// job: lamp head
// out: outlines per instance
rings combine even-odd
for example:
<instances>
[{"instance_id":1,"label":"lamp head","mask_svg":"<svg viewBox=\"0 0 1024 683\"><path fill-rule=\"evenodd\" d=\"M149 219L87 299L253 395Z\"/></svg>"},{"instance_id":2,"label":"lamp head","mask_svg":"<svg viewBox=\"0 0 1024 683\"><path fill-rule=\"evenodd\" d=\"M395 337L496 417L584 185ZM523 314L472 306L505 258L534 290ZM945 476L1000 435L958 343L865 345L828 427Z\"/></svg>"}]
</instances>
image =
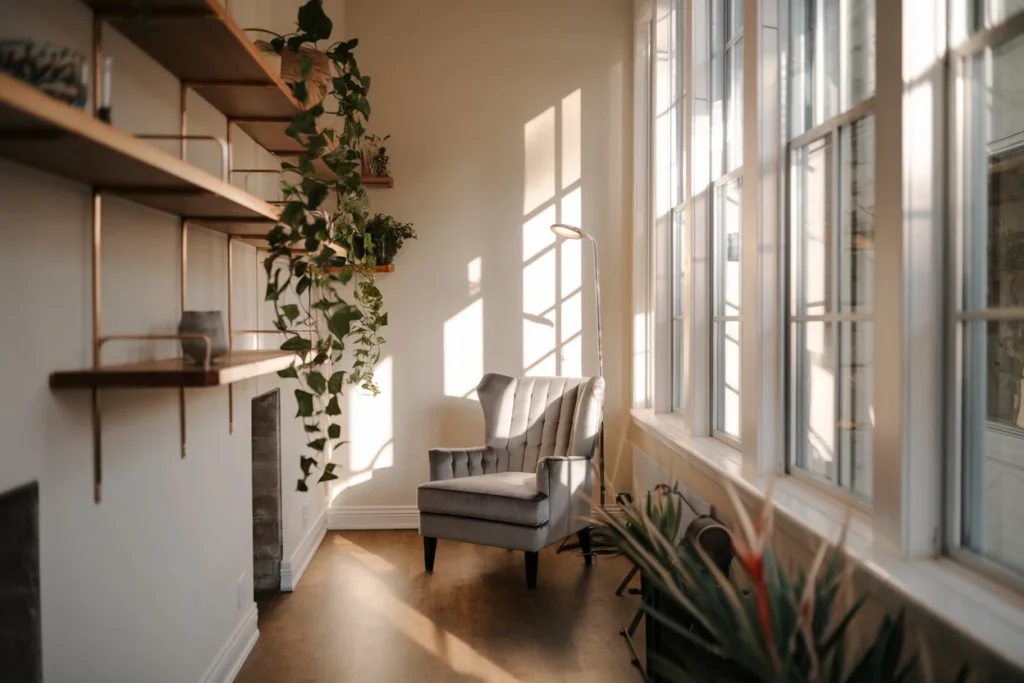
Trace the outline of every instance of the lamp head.
<instances>
[{"instance_id":1,"label":"lamp head","mask_svg":"<svg viewBox=\"0 0 1024 683\"><path fill-rule=\"evenodd\" d=\"M572 240L581 240L584 236L584 232L578 227L560 223L557 223L550 226L552 232L559 237Z\"/></svg>"}]
</instances>

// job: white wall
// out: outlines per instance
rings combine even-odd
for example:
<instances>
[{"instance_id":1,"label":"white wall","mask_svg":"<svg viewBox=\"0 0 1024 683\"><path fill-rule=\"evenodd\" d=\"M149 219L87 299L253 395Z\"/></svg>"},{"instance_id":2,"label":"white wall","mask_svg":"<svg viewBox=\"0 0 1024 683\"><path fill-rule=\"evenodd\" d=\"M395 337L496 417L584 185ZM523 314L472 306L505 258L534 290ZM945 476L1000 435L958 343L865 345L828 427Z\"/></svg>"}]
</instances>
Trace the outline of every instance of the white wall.
<instances>
[{"instance_id":1,"label":"white wall","mask_svg":"<svg viewBox=\"0 0 1024 683\"><path fill-rule=\"evenodd\" d=\"M56 369L88 366L91 360L90 275L90 191L85 187L0 161L0 203L5 243L0 253L0 345L5 351L0 407L0 430L6 447L0 461L0 491L37 479L40 487L40 547L44 677L47 682L199 681L252 606L250 398L279 385L276 376L235 384L235 432L229 436L227 388L188 391L188 458L180 459L177 391L102 391L104 474L103 503L92 502L92 444L88 392L50 392L47 377ZM171 333L178 323L179 225L176 219L112 197L103 204L103 333ZM105 48L114 58L113 123L132 132L174 133L178 132L178 81L124 39L108 29ZM34 37L90 53L91 13L79 0L0 3L0 38ZM293 492L303 438L293 419L292 387L283 383L284 556L287 561L325 508L323 487L307 495ZM189 230L188 308L226 308L226 238L195 226ZM255 327L261 291L256 288L255 249L235 244L234 308L237 328ZM287 30L300 0L233 1L240 23ZM172 343L108 344L103 360L112 362L171 356L177 353ZM194 94L189 100L190 132L224 134L225 119ZM236 130L235 163L241 167L273 167L274 161ZM193 142L189 159L219 174L216 151ZM344 0L327 2L342 36ZM236 604L236 582L244 575L247 594L240 609ZM303 522L302 505L309 502L309 520Z\"/></svg>"},{"instance_id":2,"label":"white wall","mask_svg":"<svg viewBox=\"0 0 1024 683\"><path fill-rule=\"evenodd\" d=\"M628 0L521 0L513 2L477 2L469 0L349 0L347 7L347 34L360 39L356 54L362 71L372 77L370 131L393 136L388 146L396 188L370 191L372 209L414 223L419 235L398 254L395 273L377 277L390 315L380 379L384 393L373 401L354 392L349 401L350 444L334 456L343 468L332 505L354 510L375 506L415 506L415 487L428 478L427 451L432 446L479 445L483 421L472 391L483 372L597 374L591 247L575 243L557 248L547 226L557 218L584 226L600 243L604 319L609 475L614 476L619 452L626 453L615 485L622 490L629 482L629 457L622 445L624 418L629 407L627 298L629 279L631 176L632 8Z\"/></svg>"}]
</instances>

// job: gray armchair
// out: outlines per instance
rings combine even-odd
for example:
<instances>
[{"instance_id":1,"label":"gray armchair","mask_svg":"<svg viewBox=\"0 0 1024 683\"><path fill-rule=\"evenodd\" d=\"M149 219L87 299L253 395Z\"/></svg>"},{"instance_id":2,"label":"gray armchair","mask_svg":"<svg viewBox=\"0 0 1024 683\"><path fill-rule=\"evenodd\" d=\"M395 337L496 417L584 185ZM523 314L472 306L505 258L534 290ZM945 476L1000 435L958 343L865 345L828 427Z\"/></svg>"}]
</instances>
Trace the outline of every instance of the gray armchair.
<instances>
[{"instance_id":1,"label":"gray armchair","mask_svg":"<svg viewBox=\"0 0 1024 683\"><path fill-rule=\"evenodd\" d=\"M593 482L592 461L602 420L604 378L515 378L488 373L476 388L485 418L486 442L481 448L429 450L431 481L418 487L417 498L427 571L432 573L438 538L525 551L527 587L536 586L538 551L577 532L587 565L591 563L588 526L582 518L588 516Z\"/></svg>"}]
</instances>

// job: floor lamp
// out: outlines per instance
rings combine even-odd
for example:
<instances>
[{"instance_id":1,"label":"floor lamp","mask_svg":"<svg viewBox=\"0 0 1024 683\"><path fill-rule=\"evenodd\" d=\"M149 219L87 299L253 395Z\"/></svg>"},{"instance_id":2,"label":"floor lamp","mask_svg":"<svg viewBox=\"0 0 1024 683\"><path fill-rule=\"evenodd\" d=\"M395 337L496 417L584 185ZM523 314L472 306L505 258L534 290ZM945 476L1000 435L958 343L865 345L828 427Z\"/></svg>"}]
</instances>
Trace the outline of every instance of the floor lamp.
<instances>
[{"instance_id":1,"label":"floor lamp","mask_svg":"<svg viewBox=\"0 0 1024 683\"><path fill-rule=\"evenodd\" d=\"M599 271L598 262L598 251L596 241L592 236L578 227L560 223L556 223L550 226L551 231L560 238L570 240L588 240L593 248L595 300L596 298L597 344L599 371L599 376L604 377L603 370L602 327ZM606 498L606 489L604 441L604 423L602 419L598 437L600 492L600 506L604 509Z\"/></svg>"}]
</instances>

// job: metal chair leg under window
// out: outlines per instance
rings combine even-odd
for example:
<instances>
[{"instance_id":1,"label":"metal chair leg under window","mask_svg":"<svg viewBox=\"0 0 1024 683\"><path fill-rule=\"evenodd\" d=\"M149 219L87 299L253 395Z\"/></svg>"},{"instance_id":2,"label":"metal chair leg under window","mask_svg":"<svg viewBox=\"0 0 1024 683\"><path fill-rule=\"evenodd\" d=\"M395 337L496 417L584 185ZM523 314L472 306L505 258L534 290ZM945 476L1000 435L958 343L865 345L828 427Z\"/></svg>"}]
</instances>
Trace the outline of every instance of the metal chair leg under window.
<instances>
[{"instance_id":1,"label":"metal chair leg under window","mask_svg":"<svg viewBox=\"0 0 1024 683\"><path fill-rule=\"evenodd\" d=\"M647 675L632 639L640 623L643 619L644 611L642 607L636 612L628 627L619 632L626 641L631 653L631 663L639 672L644 683L648 681Z\"/></svg>"}]
</instances>

